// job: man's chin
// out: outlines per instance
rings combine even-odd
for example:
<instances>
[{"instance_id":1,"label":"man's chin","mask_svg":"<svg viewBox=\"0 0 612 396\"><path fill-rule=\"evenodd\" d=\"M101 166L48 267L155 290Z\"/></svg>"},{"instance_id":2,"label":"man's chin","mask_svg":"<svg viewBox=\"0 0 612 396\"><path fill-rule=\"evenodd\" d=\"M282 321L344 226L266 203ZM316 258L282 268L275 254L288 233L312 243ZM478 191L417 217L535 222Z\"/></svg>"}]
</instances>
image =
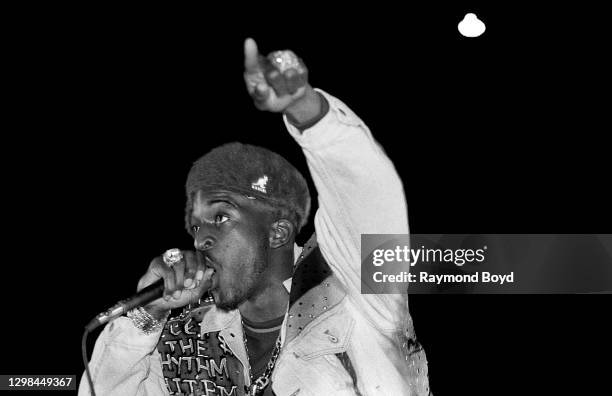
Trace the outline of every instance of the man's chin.
<instances>
[{"instance_id":1,"label":"man's chin","mask_svg":"<svg viewBox=\"0 0 612 396\"><path fill-rule=\"evenodd\" d=\"M221 310L227 311L231 311L237 309L239 304L237 304L233 302L218 302L217 304L216 302L216 307Z\"/></svg>"},{"instance_id":2,"label":"man's chin","mask_svg":"<svg viewBox=\"0 0 612 396\"><path fill-rule=\"evenodd\" d=\"M211 293L215 302L216 307L219 309L229 311L237 309L241 302L232 300L227 298L227 296L222 296L218 289L210 292Z\"/></svg>"}]
</instances>

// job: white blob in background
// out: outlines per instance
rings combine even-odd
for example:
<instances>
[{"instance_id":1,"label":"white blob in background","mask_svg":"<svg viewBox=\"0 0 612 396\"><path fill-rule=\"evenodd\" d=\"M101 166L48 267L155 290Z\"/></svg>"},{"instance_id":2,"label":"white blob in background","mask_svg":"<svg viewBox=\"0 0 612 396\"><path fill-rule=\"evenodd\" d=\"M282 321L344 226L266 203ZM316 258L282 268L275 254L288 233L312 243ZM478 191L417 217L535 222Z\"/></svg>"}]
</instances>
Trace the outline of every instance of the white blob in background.
<instances>
[{"instance_id":1,"label":"white blob in background","mask_svg":"<svg viewBox=\"0 0 612 396\"><path fill-rule=\"evenodd\" d=\"M462 21L458 25L458 29L461 34L466 37L477 37L483 34L486 29L485 24L480 20L477 17L474 13L467 13Z\"/></svg>"}]
</instances>

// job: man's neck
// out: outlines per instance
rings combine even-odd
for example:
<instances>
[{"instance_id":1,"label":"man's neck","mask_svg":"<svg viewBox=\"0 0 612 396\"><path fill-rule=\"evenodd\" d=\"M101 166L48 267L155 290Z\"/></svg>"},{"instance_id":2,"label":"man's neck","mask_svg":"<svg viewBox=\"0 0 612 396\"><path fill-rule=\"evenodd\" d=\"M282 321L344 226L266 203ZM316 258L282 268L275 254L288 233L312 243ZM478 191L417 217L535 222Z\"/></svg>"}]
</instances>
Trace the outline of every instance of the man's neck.
<instances>
[{"instance_id":1,"label":"man's neck","mask_svg":"<svg viewBox=\"0 0 612 396\"><path fill-rule=\"evenodd\" d=\"M282 283L278 284L270 285L255 297L252 298L244 302L239 308L241 315L245 317L252 322L262 322L271 320L283 316L286 312L289 299L289 294Z\"/></svg>"},{"instance_id":2,"label":"man's neck","mask_svg":"<svg viewBox=\"0 0 612 396\"><path fill-rule=\"evenodd\" d=\"M293 242L283 249L279 249L271 256L269 265L266 276L267 280L257 294L239 306L240 314L252 322L262 322L278 318L282 316L286 313L289 300L289 293L283 284L284 281L292 276L294 259L293 246Z\"/></svg>"}]
</instances>

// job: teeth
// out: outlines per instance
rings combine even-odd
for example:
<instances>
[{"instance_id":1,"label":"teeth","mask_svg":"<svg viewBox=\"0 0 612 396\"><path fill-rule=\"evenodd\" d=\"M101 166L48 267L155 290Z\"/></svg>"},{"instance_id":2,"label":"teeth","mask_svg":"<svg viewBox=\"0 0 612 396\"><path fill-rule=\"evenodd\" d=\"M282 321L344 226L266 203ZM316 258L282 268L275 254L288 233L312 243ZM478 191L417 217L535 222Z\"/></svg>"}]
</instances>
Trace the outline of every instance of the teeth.
<instances>
[{"instance_id":1,"label":"teeth","mask_svg":"<svg viewBox=\"0 0 612 396\"><path fill-rule=\"evenodd\" d=\"M205 256L205 267L208 269L212 269L211 277L215 275L216 274L216 270L214 266L214 262L207 256Z\"/></svg>"}]
</instances>

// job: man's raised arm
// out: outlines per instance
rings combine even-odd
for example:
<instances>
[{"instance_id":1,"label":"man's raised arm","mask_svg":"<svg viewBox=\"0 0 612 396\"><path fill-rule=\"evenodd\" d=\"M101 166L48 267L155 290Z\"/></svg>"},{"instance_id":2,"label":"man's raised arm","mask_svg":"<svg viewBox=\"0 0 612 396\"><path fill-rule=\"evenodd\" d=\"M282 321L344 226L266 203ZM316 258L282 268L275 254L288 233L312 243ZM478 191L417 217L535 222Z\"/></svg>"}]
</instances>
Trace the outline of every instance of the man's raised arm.
<instances>
[{"instance_id":1,"label":"man's raised arm","mask_svg":"<svg viewBox=\"0 0 612 396\"><path fill-rule=\"evenodd\" d=\"M401 181L393 165L366 126L344 103L322 91L312 89L307 80L307 70L300 59L290 51L278 51L265 58L259 56L255 42L249 39L245 43L245 80L249 91L259 109L284 113L288 130L302 148L318 193L319 209L315 217L315 226L318 241L324 256L338 277L347 288L352 298L363 307L367 318L377 327L390 330L401 327L407 311L407 302L404 295L361 295L360 254L361 234L405 234L409 232L405 197Z\"/></svg>"}]
</instances>

